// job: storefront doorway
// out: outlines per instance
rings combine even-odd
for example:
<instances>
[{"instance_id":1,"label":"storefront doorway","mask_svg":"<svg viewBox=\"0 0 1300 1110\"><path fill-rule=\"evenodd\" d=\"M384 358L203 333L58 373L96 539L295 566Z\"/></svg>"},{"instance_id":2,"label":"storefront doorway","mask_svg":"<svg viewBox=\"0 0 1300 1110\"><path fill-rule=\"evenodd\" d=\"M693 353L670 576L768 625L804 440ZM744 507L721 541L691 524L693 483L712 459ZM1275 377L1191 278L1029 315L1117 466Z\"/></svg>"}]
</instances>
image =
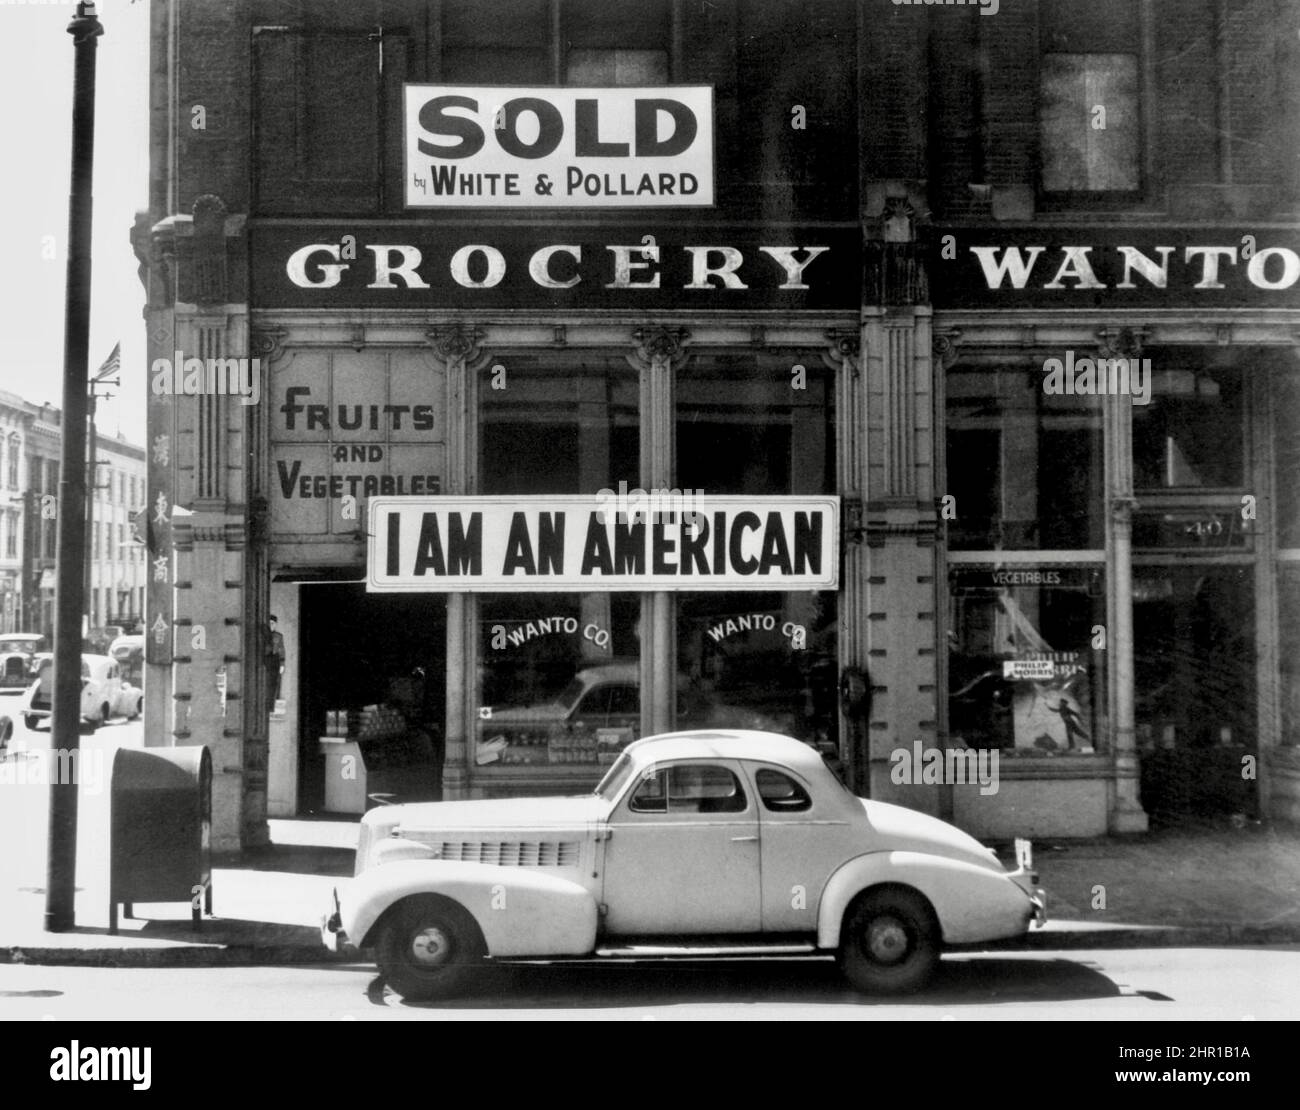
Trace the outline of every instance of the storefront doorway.
<instances>
[{"instance_id":1,"label":"storefront doorway","mask_svg":"<svg viewBox=\"0 0 1300 1110\"><path fill-rule=\"evenodd\" d=\"M1257 732L1254 586L1250 566L1165 565L1135 567L1134 599L1136 722L1142 765L1142 804L1154 822L1169 825L1219 822L1234 815L1255 820L1259 814L1257 781L1250 769L1258 757Z\"/></svg>"},{"instance_id":2,"label":"storefront doorway","mask_svg":"<svg viewBox=\"0 0 1300 1110\"><path fill-rule=\"evenodd\" d=\"M446 619L444 596L369 594L361 583L302 584L299 650L299 813L359 813L375 804L375 794L397 801L440 800L445 741L446 697L445 667Z\"/></svg>"}]
</instances>

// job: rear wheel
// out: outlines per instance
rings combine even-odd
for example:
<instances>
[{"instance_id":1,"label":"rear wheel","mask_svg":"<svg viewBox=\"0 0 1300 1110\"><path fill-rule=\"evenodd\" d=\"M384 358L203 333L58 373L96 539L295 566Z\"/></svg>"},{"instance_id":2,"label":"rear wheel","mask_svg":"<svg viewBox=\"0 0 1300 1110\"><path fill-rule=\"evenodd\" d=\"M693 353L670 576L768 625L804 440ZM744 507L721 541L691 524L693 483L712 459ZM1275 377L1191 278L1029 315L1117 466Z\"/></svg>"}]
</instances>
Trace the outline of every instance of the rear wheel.
<instances>
[{"instance_id":1,"label":"rear wheel","mask_svg":"<svg viewBox=\"0 0 1300 1110\"><path fill-rule=\"evenodd\" d=\"M389 986L406 999L419 1000L450 996L464 990L482 963L485 951L479 930L466 910L449 899L428 894L407 899L390 910L376 937L377 961L382 975Z\"/></svg>"},{"instance_id":2,"label":"rear wheel","mask_svg":"<svg viewBox=\"0 0 1300 1110\"><path fill-rule=\"evenodd\" d=\"M855 989L867 993L889 995L911 993L921 988L930 978L938 963L940 951L940 930L929 903L914 891L900 887L887 887L867 892L855 900L845 914L838 957L839 968Z\"/></svg>"}]
</instances>

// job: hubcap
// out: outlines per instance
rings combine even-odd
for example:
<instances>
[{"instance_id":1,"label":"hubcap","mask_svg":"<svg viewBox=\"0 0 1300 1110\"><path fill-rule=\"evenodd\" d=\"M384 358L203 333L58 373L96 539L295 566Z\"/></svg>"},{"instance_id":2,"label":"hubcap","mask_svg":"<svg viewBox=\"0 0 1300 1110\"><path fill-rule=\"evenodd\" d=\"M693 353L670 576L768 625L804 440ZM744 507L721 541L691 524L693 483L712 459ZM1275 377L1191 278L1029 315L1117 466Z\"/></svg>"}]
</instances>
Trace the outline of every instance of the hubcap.
<instances>
[{"instance_id":1,"label":"hubcap","mask_svg":"<svg viewBox=\"0 0 1300 1110\"><path fill-rule=\"evenodd\" d=\"M870 958L877 963L888 964L897 963L906 956L909 945L908 935L902 923L893 918L879 918L870 923L865 938L865 947Z\"/></svg>"},{"instance_id":2,"label":"hubcap","mask_svg":"<svg viewBox=\"0 0 1300 1110\"><path fill-rule=\"evenodd\" d=\"M425 967L435 967L446 963L451 953L451 946L448 936L437 926L428 926L415 933L411 940L411 951L416 962Z\"/></svg>"}]
</instances>

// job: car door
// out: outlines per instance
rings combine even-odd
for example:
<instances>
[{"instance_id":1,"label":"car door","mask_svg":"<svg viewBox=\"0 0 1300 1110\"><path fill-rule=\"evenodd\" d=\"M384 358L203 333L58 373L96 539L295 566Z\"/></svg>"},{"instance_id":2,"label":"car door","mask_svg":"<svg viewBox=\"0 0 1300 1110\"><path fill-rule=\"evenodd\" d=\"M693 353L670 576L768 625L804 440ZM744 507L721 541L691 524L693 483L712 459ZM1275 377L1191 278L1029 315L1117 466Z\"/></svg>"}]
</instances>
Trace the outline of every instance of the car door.
<instances>
[{"instance_id":1,"label":"car door","mask_svg":"<svg viewBox=\"0 0 1300 1110\"><path fill-rule=\"evenodd\" d=\"M810 785L789 769L746 762L745 767L756 798L761 834L762 931L769 933L814 933L821 893L829 877L841 864L865 850L859 831L840 808L839 799L819 798Z\"/></svg>"},{"instance_id":2,"label":"car door","mask_svg":"<svg viewBox=\"0 0 1300 1110\"><path fill-rule=\"evenodd\" d=\"M758 932L761 922L759 830L756 802L745 785L739 766L727 760L692 760L649 768L626 789L607 822L602 900L606 908L604 929L611 936L744 933Z\"/></svg>"}]
</instances>

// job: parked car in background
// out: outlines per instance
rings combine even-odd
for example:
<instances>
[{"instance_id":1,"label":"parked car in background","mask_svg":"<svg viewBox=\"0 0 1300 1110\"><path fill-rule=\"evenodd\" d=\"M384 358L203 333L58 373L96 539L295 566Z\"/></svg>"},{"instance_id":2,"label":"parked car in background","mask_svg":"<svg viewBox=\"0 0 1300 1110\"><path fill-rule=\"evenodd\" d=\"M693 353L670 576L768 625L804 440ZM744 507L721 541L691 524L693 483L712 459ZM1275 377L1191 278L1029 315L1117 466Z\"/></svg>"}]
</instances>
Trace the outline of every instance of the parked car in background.
<instances>
[{"instance_id":1,"label":"parked car in background","mask_svg":"<svg viewBox=\"0 0 1300 1110\"><path fill-rule=\"evenodd\" d=\"M0 655L15 652L21 652L30 656L36 653L48 650L50 646L45 636L39 633L23 632L0 634Z\"/></svg>"},{"instance_id":2,"label":"parked car in background","mask_svg":"<svg viewBox=\"0 0 1300 1110\"><path fill-rule=\"evenodd\" d=\"M81 691L80 710L82 722L94 727L107 723L113 716L121 714L118 702L121 684L120 667L110 656L83 654L81 665ZM19 703L24 722L29 729L36 729L41 722L51 717L54 692L54 667L52 658L42 663L37 675Z\"/></svg>"},{"instance_id":3,"label":"parked car in background","mask_svg":"<svg viewBox=\"0 0 1300 1110\"><path fill-rule=\"evenodd\" d=\"M611 764L623 746L635 739L641 720L639 663L634 662L610 662L579 669L567 686L551 700L527 706L493 707L483 723L483 740L508 743L545 743L558 737L585 738L597 746L600 762ZM737 728L764 731L789 730L791 720L777 720L749 708L725 704L698 684L692 684L686 676L678 675L677 722L680 728Z\"/></svg>"},{"instance_id":4,"label":"parked car in background","mask_svg":"<svg viewBox=\"0 0 1300 1110\"><path fill-rule=\"evenodd\" d=\"M853 988L882 995L915 991L928 981L945 945L971 944L1024 935L1032 922L1045 923L1045 898L1030 867L1028 843L1017 845L1021 867L1008 873L991 850L955 827L918 811L856 797L838 780L815 750L798 740L771 733L718 729L663 734L631 743L591 795L407 804L373 809L361 821L354 878L338 890L321 925L326 947L372 947L386 983L409 999L431 998L464 989L485 960L605 957L833 954Z\"/></svg>"},{"instance_id":5,"label":"parked car in background","mask_svg":"<svg viewBox=\"0 0 1300 1110\"><path fill-rule=\"evenodd\" d=\"M32 682L31 665L33 656L23 651L4 651L0 656L0 697L12 697L21 695Z\"/></svg>"},{"instance_id":6,"label":"parked car in background","mask_svg":"<svg viewBox=\"0 0 1300 1110\"><path fill-rule=\"evenodd\" d=\"M107 653L117 661L121 669L123 682L138 687L143 685L144 635L123 634L114 639Z\"/></svg>"}]
</instances>

